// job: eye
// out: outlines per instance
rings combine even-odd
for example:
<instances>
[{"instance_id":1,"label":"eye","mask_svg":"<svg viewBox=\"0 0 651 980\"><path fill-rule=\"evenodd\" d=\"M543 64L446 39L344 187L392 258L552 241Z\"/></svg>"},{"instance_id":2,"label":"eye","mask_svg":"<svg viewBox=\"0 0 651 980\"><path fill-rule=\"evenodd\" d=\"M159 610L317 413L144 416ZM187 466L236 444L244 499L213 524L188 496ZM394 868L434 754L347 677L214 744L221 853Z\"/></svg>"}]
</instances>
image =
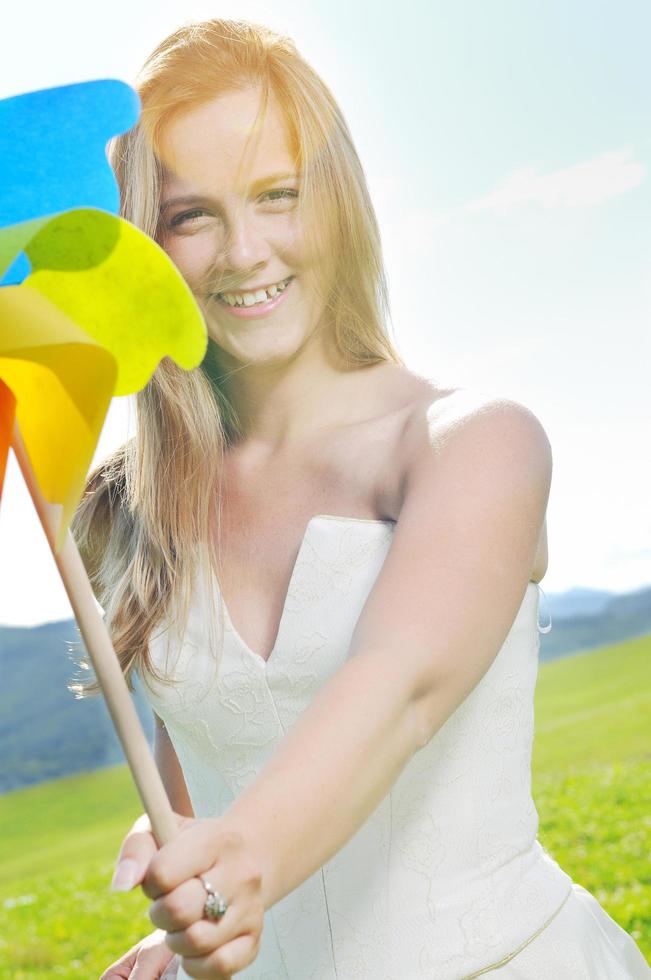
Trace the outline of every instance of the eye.
<instances>
[{"instance_id":1,"label":"eye","mask_svg":"<svg viewBox=\"0 0 651 980\"><path fill-rule=\"evenodd\" d=\"M280 195L280 197L271 197L271 200L278 200L294 198L298 198L298 191L288 188L282 188L280 189L276 189L266 192L262 197L269 197L272 195Z\"/></svg>"},{"instance_id":2,"label":"eye","mask_svg":"<svg viewBox=\"0 0 651 980\"><path fill-rule=\"evenodd\" d=\"M198 217L208 213L203 209L193 209L193 210L181 213L175 216L171 219L170 224L173 227L177 226L187 221L190 221Z\"/></svg>"}]
</instances>

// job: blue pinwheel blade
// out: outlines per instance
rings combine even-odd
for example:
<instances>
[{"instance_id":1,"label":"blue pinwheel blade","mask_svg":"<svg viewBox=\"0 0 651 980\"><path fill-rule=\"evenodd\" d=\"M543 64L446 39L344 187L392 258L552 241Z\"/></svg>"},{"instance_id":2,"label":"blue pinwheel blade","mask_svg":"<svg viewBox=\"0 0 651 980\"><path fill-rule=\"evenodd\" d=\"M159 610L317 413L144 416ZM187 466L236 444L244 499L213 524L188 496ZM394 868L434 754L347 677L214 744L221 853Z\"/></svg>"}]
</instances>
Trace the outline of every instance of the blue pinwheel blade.
<instances>
[{"instance_id":1,"label":"blue pinwheel blade","mask_svg":"<svg viewBox=\"0 0 651 980\"><path fill-rule=\"evenodd\" d=\"M94 207L117 213L119 209L119 194L117 184L106 155L106 145L110 138L131 128L140 114L140 100L135 90L120 80L106 79L40 90L0 100L0 227L78 207Z\"/></svg>"}]
</instances>

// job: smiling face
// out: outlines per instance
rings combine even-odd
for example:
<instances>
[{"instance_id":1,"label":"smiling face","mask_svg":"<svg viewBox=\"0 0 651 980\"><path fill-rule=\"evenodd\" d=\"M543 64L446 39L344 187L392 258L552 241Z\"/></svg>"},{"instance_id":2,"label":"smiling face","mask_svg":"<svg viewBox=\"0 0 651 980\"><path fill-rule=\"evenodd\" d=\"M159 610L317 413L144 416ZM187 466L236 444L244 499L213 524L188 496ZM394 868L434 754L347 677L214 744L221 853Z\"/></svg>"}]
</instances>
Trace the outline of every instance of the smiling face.
<instances>
[{"instance_id":1,"label":"smiling face","mask_svg":"<svg viewBox=\"0 0 651 980\"><path fill-rule=\"evenodd\" d=\"M161 214L157 238L190 286L203 311L210 336L224 352L239 362L261 363L284 360L295 354L314 333L323 313L323 306L309 280L314 269L303 240L298 202L300 179L284 118L272 93L260 131L252 134L261 97L260 88L252 87L239 91L228 92L170 121L161 135L160 150L165 172L161 200ZM266 295L258 290L269 287Z\"/></svg>"}]
</instances>

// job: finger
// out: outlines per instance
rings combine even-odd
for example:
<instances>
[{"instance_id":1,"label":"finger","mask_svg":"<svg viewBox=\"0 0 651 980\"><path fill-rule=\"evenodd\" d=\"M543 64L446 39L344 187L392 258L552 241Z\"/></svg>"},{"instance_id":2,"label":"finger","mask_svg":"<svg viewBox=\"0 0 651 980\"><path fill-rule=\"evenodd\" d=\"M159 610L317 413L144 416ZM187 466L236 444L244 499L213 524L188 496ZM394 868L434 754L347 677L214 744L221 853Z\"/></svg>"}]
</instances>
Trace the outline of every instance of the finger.
<instances>
[{"instance_id":1,"label":"finger","mask_svg":"<svg viewBox=\"0 0 651 980\"><path fill-rule=\"evenodd\" d=\"M184 930L167 933L165 941L169 948L180 956L193 957L208 956L227 942L236 937L230 932L227 936L216 923L211 923L206 920L199 920Z\"/></svg>"},{"instance_id":2,"label":"finger","mask_svg":"<svg viewBox=\"0 0 651 980\"><path fill-rule=\"evenodd\" d=\"M119 959L110 964L102 974L99 980L129 980L136 957L137 953L137 944Z\"/></svg>"},{"instance_id":3,"label":"finger","mask_svg":"<svg viewBox=\"0 0 651 980\"><path fill-rule=\"evenodd\" d=\"M185 826L181 826L177 835L153 854L148 864L142 883L143 892L152 900L170 891L188 879L193 878L212 867L216 862L219 849L228 845L225 839L231 834L222 830L220 820L205 818L201 820L189 820Z\"/></svg>"},{"instance_id":4,"label":"finger","mask_svg":"<svg viewBox=\"0 0 651 980\"><path fill-rule=\"evenodd\" d=\"M112 890L123 891L128 891L141 882L152 858L158 852L158 846L153 834L149 817L145 812L134 823L130 831L124 839L120 849L113 878L111 884ZM177 814L173 814L179 827L188 819Z\"/></svg>"},{"instance_id":5,"label":"finger","mask_svg":"<svg viewBox=\"0 0 651 980\"><path fill-rule=\"evenodd\" d=\"M245 933L228 942L207 956L193 957L182 957L181 964L186 973L198 980L231 980L231 975L244 968L256 958L260 944L249 933Z\"/></svg>"},{"instance_id":6,"label":"finger","mask_svg":"<svg viewBox=\"0 0 651 980\"><path fill-rule=\"evenodd\" d=\"M165 944L166 931L162 930L156 930L132 946L122 957L111 964L101 976L99 980L131 980L135 977L159 977L160 972L169 961L176 959L178 967L179 960ZM143 964L155 963L155 973L149 966L144 974L137 972L133 972L137 964L142 970Z\"/></svg>"},{"instance_id":7,"label":"finger","mask_svg":"<svg viewBox=\"0 0 651 980\"><path fill-rule=\"evenodd\" d=\"M148 912L150 919L155 926L168 932L174 932L185 929L197 920L202 918L206 897L206 892L204 886L198 878L192 878L165 894L156 899L150 906Z\"/></svg>"},{"instance_id":8,"label":"finger","mask_svg":"<svg viewBox=\"0 0 651 980\"><path fill-rule=\"evenodd\" d=\"M159 980L159 979L173 956L173 952L164 946L153 949L143 950L137 957L134 968L130 974L128 974L129 980Z\"/></svg>"},{"instance_id":9,"label":"finger","mask_svg":"<svg viewBox=\"0 0 651 980\"><path fill-rule=\"evenodd\" d=\"M174 956L165 971L161 976L160 980L176 980L180 963L180 957Z\"/></svg>"},{"instance_id":10,"label":"finger","mask_svg":"<svg viewBox=\"0 0 651 980\"><path fill-rule=\"evenodd\" d=\"M127 968L122 964L115 963L110 965L100 976L100 980L128 980L131 975L131 968Z\"/></svg>"}]
</instances>

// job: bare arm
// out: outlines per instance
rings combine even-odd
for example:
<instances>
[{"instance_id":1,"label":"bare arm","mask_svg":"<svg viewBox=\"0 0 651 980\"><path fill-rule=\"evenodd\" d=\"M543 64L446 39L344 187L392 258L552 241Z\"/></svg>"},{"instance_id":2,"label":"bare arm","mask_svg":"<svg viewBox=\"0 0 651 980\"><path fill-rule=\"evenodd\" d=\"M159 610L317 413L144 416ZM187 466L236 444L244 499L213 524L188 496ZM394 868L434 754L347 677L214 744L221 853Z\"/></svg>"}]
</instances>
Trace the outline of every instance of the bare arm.
<instances>
[{"instance_id":1,"label":"bare arm","mask_svg":"<svg viewBox=\"0 0 651 980\"><path fill-rule=\"evenodd\" d=\"M193 809L180 764L172 743L162 720L154 713L155 723L154 754L156 763L172 807L175 812L183 816L194 817Z\"/></svg>"},{"instance_id":2,"label":"bare arm","mask_svg":"<svg viewBox=\"0 0 651 980\"><path fill-rule=\"evenodd\" d=\"M260 774L220 818L221 827L244 837L261 870L263 907L268 908L291 891L340 850L379 804L415 752L429 741L485 674L508 635L530 579L551 483L551 450L545 433L535 416L518 403L493 402L469 412L462 411L441 423L440 416L420 417L409 435L410 460L405 477L405 496L390 549L353 632L349 659L325 684ZM166 891L165 868L158 866L158 886Z\"/></svg>"}]
</instances>

